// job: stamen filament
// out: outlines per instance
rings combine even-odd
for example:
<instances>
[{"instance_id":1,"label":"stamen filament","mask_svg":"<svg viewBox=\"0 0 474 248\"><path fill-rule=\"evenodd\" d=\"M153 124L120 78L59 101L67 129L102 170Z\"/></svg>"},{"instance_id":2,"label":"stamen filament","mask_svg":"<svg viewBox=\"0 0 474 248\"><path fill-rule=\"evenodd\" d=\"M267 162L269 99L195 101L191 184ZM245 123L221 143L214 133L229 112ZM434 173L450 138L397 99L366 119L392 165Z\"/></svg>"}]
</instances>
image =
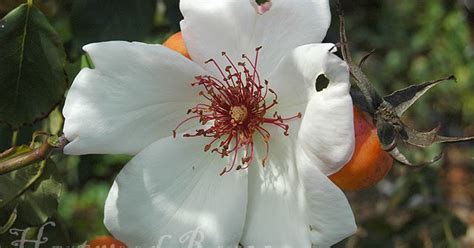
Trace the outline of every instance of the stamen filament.
<instances>
[{"instance_id":1,"label":"stamen filament","mask_svg":"<svg viewBox=\"0 0 474 248\"><path fill-rule=\"evenodd\" d=\"M232 156L230 164L224 167L220 175L236 170L248 169L255 156L254 133L258 133L262 138L266 148L265 155L261 162L264 167L268 158L271 134L263 125L273 125L284 130L283 135L288 135L289 125L285 123L302 117L301 113L288 117L283 118L276 112L270 117L266 116L267 112L278 104L278 95L270 88L268 80L261 81L257 68L261 47L257 47L254 62L245 54L241 56L245 61L234 63L226 53L222 51L222 55L229 64L223 69L214 59L210 59L204 63L213 63L223 80L209 75L195 76L196 81L191 86L199 86L204 89L198 93L208 102L198 104L188 110L188 114L194 114L179 123L173 131L173 137L176 137L177 131L184 123L197 118L202 126L207 124L206 129L197 129L195 133L184 133L183 137L207 137L213 139L204 148L205 153L209 151L218 153L223 157ZM241 164L237 165L238 157L242 150ZM274 97L270 102L267 98L270 92Z\"/></svg>"}]
</instances>

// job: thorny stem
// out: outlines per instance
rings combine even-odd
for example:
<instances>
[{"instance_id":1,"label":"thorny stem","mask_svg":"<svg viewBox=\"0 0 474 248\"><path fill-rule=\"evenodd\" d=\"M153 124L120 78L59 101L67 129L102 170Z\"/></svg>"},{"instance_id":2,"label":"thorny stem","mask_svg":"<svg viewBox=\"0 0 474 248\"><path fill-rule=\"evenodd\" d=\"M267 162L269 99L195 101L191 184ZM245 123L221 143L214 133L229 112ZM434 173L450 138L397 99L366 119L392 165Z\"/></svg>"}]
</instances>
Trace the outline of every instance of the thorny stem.
<instances>
[{"instance_id":1,"label":"thorny stem","mask_svg":"<svg viewBox=\"0 0 474 248\"><path fill-rule=\"evenodd\" d=\"M341 40L339 44L340 45L343 58L346 62L350 68L350 73L355 80L356 84L363 94L368 106L370 113L374 113L376 109L383 101L382 97L379 95L369 80L362 71L361 68L353 63L348 43L348 41L345 29L345 23L344 14L340 0L336 0L336 7L339 17L339 26L340 38ZM363 59L360 64L364 64L363 63L365 59Z\"/></svg>"},{"instance_id":2,"label":"thorny stem","mask_svg":"<svg viewBox=\"0 0 474 248\"><path fill-rule=\"evenodd\" d=\"M339 33L341 41L340 42L340 46L341 48L344 61L348 64L352 64L352 58L349 50L347 38L345 30L345 26L344 13L342 6L339 0L336 0L336 8L338 13L339 19Z\"/></svg>"},{"instance_id":3,"label":"thorny stem","mask_svg":"<svg viewBox=\"0 0 474 248\"><path fill-rule=\"evenodd\" d=\"M24 167L44 160L50 156L54 152L62 152L64 146L68 143L67 139L63 136L57 138L49 137L40 147L36 148L29 152L24 153L14 157L0 162L0 175L8 173L12 171L20 169ZM0 159L8 156L15 152L15 147L13 147L0 154Z\"/></svg>"}]
</instances>

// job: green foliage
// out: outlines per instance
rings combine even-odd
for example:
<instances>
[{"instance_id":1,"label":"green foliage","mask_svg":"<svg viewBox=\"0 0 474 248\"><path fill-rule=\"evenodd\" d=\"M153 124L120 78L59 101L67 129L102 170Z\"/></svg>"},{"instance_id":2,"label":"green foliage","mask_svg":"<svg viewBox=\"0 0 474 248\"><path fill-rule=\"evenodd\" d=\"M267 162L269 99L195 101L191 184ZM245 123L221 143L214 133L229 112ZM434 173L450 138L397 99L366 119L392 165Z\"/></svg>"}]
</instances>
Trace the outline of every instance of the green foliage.
<instances>
[{"instance_id":1,"label":"green foliage","mask_svg":"<svg viewBox=\"0 0 474 248\"><path fill-rule=\"evenodd\" d=\"M44 118L62 99L67 86L66 76L64 72L65 54L57 34L44 15L33 5L23 4L11 12L0 21L0 120L9 124L14 128Z\"/></svg>"},{"instance_id":2,"label":"green foliage","mask_svg":"<svg viewBox=\"0 0 474 248\"><path fill-rule=\"evenodd\" d=\"M11 240L15 238L6 231L13 228L39 227L49 219L56 213L62 188L55 163L49 159L1 176L0 177L0 223L7 223L0 234L0 246L4 245L8 248L7 243L1 243ZM27 146L21 146L7 156L1 158L0 161L8 159L31 151L32 149Z\"/></svg>"},{"instance_id":3,"label":"green foliage","mask_svg":"<svg viewBox=\"0 0 474 248\"><path fill-rule=\"evenodd\" d=\"M0 181L0 209L4 209L10 205L17 197L21 196L23 192L33 184L39 176L37 172L29 170L28 168L24 168L23 170L19 170L16 172L5 175L0 176L1 180ZM6 154L4 153L0 160L3 161L31 151L32 149L27 146L21 146L16 148L15 148Z\"/></svg>"},{"instance_id":4,"label":"green foliage","mask_svg":"<svg viewBox=\"0 0 474 248\"><path fill-rule=\"evenodd\" d=\"M102 222L104 215L104 204L110 188L110 183L98 181L97 180L93 181L92 180L88 182L79 190L71 192L66 192L63 196L58 210L65 223L73 226L70 230L70 234L79 242L81 238L84 239L90 240L99 235L107 235L108 233Z\"/></svg>"},{"instance_id":5,"label":"green foliage","mask_svg":"<svg viewBox=\"0 0 474 248\"><path fill-rule=\"evenodd\" d=\"M259 5L261 5L269 1L267 0L255 0L255 2Z\"/></svg>"},{"instance_id":6,"label":"green foliage","mask_svg":"<svg viewBox=\"0 0 474 248\"><path fill-rule=\"evenodd\" d=\"M367 74L382 92L389 93L412 84L443 78L454 74L459 84L448 84L438 86L416 103L410 111L412 119L416 119L416 124L427 130L439 124L451 127L451 135L462 135L460 128L470 125L474 120L474 101L472 95L474 88L474 56L469 22L466 18L466 12L457 1L428 0L416 2L408 0L394 1L380 1L364 0L357 2L344 1L349 10L347 22L350 46L357 50L356 54L359 58L372 49L376 49L375 54L369 58L364 69Z\"/></svg>"},{"instance_id":7,"label":"green foliage","mask_svg":"<svg viewBox=\"0 0 474 248\"><path fill-rule=\"evenodd\" d=\"M32 169L38 169L38 173L42 173L40 176L35 182L21 197L21 202L17 205L17 210L22 221L30 226L38 226L44 223L49 218L55 214L57 209L62 187L60 181L54 162L51 160L47 160L40 163L40 165Z\"/></svg>"},{"instance_id":8,"label":"green foliage","mask_svg":"<svg viewBox=\"0 0 474 248\"><path fill-rule=\"evenodd\" d=\"M134 1L124 0L82 0L80 1L74 1L71 19L72 29L74 36L74 47L79 48L86 44L96 42L114 40L143 41L149 35L152 29L156 5L156 1L152 0L138 0Z\"/></svg>"},{"instance_id":9,"label":"green foliage","mask_svg":"<svg viewBox=\"0 0 474 248\"><path fill-rule=\"evenodd\" d=\"M410 247L426 247L427 243L432 242L432 240L436 240L434 247L456 247L459 245L456 240L460 238L466 231L466 226L458 218L448 211L444 210L439 213L433 213L433 210L422 208L413 209L409 212L402 213L398 223L393 222L384 215L375 216L359 224L365 232L365 238L360 238L356 237L352 238L352 247Z\"/></svg>"}]
</instances>

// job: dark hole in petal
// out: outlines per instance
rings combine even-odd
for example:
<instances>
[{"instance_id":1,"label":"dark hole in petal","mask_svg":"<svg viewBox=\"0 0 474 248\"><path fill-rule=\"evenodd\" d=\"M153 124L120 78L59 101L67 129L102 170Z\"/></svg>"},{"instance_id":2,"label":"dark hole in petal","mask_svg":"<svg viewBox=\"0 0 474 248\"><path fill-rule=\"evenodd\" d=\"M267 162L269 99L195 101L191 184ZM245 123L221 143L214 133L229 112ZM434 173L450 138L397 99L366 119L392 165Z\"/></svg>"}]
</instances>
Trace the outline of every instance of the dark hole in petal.
<instances>
[{"instance_id":1,"label":"dark hole in petal","mask_svg":"<svg viewBox=\"0 0 474 248\"><path fill-rule=\"evenodd\" d=\"M317 92L319 92L323 90L328 87L329 83L329 79L323 74L320 74L316 80L315 87Z\"/></svg>"}]
</instances>

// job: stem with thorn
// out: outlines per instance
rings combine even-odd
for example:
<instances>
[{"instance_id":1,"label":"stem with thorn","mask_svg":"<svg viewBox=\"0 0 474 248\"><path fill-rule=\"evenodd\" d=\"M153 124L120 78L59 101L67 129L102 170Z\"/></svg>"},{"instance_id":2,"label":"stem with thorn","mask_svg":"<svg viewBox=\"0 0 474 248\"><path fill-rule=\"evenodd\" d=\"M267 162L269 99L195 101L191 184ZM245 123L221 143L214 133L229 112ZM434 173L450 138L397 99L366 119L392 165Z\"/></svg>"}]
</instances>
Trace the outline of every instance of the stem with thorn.
<instances>
[{"instance_id":1,"label":"stem with thorn","mask_svg":"<svg viewBox=\"0 0 474 248\"><path fill-rule=\"evenodd\" d=\"M339 31L341 42L340 40L340 45L343 58L349 66L350 72L358 87L361 91L365 99L368 104L368 108L370 113L374 113L376 109L383 101L382 97L378 93L373 86L369 80L362 71L358 65L353 64L348 42L347 36L345 30L345 24L344 13L342 7L342 5L339 0L336 0L336 6L339 17Z\"/></svg>"}]
</instances>

